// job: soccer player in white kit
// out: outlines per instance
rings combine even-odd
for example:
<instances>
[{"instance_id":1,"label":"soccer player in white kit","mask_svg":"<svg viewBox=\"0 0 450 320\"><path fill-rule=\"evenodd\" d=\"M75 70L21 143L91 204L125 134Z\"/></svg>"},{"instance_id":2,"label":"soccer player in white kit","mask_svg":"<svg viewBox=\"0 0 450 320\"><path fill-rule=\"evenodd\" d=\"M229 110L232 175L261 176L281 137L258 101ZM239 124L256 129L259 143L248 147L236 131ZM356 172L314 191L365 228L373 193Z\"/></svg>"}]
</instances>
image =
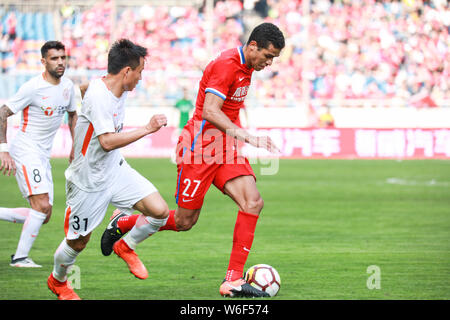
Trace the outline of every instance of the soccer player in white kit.
<instances>
[{"instance_id":1,"label":"soccer player in white kit","mask_svg":"<svg viewBox=\"0 0 450 320\"><path fill-rule=\"evenodd\" d=\"M147 270L134 251L138 244L166 224L169 211L167 204L152 183L128 165L120 153L119 149L147 135L155 132L167 124L167 118L163 115L154 115L146 125L132 131L122 132L124 116L124 104L128 91L132 91L140 80L148 50L125 39L121 39L113 44L108 54L108 71L106 76L91 81L84 96L75 132L75 158L66 171L66 194L67 204L64 228L67 236L61 243L55 253L53 271L48 278L48 287L60 300L79 299L79 297L67 283L67 268L74 264L77 256L85 247L89 240L92 231L102 222L109 204L116 206L123 212L141 211L143 217L122 240L117 242L113 248L116 254L126 262L131 273L142 280L148 277Z\"/></svg>"},{"instance_id":2,"label":"soccer player in white kit","mask_svg":"<svg viewBox=\"0 0 450 320\"><path fill-rule=\"evenodd\" d=\"M73 82L64 76L66 65L66 56L64 44L57 41L48 41L41 47L41 61L45 68L43 73L32 78L21 86L17 93L6 102L0 109L0 170L6 175L15 175L20 191L30 204L31 208L0 208L0 219L24 224L16 251L12 256L10 265L16 267L41 267L28 257L29 253L42 225L48 222L52 213L53 197L53 185L50 161L51 149L55 135L60 126L65 112L69 114L69 127L73 137L74 130L77 117ZM22 111L20 129L12 142L8 145L6 136L7 130L7 117ZM69 160L73 160L73 148Z\"/></svg>"}]
</instances>

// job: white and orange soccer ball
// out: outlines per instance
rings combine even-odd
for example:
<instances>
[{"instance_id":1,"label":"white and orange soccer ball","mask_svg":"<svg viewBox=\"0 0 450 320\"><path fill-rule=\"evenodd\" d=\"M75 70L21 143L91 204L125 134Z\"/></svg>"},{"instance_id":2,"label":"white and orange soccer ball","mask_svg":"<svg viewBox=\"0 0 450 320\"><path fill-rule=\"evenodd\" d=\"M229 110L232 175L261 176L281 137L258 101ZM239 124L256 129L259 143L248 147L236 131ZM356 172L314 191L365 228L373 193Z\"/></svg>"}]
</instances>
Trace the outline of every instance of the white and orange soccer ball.
<instances>
[{"instance_id":1,"label":"white and orange soccer ball","mask_svg":"<svg viewBox=\"0 0 450 320\"><path fill-rule=\"evenodd\" d=\"M281 284L281 280L279 275L276 269L269 265L265 264L258 264L249 268L244 275L245 281L254 287L267 293L272 297L276 295L279 292Z\"/></svg>"}]
</instances>

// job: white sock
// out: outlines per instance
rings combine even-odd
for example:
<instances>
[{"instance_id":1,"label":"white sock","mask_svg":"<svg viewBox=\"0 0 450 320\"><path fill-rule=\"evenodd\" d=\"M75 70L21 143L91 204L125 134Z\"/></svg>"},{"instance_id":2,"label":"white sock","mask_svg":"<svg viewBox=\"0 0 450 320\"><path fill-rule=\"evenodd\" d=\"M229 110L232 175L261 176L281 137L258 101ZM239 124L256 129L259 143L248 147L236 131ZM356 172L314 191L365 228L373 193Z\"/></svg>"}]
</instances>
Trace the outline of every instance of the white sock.
<instances>
[{"instance_id":1,"label":"white sock","mask_svg":"<svg viewBox=\"0 0 450 320\"><path fill-rule=\"evenodd\" d=\"M137 221L133 228L127 234L123 239L131 249L136 250L136 246L140 243L159 230L159 228L165 225L168 218L162 219L158 219L142 215L137 219Z\"/></svg>"},{"instance_id":2,"label":"white sock","mask_svg":"<svg viewBox=\"0 0 450 320\"><path fill-rule=\"evenodd\" d=\"M67 269L74 264L77 256L80 253L73 249L67 244L66 239L63 239L59 246L54 255L54 266L52 274L55 279L61 282L67 281Z\"/></svg>"},{"instance_id":3,"label":"white sock","mask_svg":"<svg viewBox=\"0 0 450 320\"><path fill-rule=\"evenodd\" d=\"M16 252L14 256L14 259L25 257L27 257L32 246L46 217L46 214L34 210L29 208L29 214L24 223Z\"/></svg>"},{"instance_id":4,"label":"white sock","mask_svg":"<svg viewBox=\"0 0 450 320\"><path fill-rule=\"evenodd\" d=\"M9 222L18 223L24 223L29 214L29 208L0 208L0 220L9 221Z\"/></svg>"}]
</instances>

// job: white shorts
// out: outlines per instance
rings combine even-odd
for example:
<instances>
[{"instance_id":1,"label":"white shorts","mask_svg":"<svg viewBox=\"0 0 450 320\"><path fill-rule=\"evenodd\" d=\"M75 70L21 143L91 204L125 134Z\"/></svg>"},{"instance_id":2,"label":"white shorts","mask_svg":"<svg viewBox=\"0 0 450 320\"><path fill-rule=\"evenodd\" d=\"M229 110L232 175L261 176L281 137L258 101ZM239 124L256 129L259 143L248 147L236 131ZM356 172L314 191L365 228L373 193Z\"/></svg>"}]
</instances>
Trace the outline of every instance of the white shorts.
<instances>
[{"instance_id":1,"label":"white shorts","mask_svg":"<svg viewBox=\"0 0 450 320\"><path fill-rule=\"evenodd\" d=\"M77 239L80 235L85 236L90 233L102 222L109 205L111 204L126 214L130 214L134 211L133 206L139 201L151 194L158 191L153 184L132 168L124 160L117 173L116 178L112 185L106 189L96 192L87 192L82 190L72 183L68 181L66 183L66 199L67 204L64 227L66 238L70 240Z\"/></svg>"},{"instance_id":2,"label":"white shorts","mask_svg":"<svg viewBox=\"0 0 450 320\"><path fill-rule=\"evenodd\" d=\"M53 206L53 182L50 162L47 158L34 154L23 154L19 157L15 156L14 158L16 166L16 174L15 176L20 190L24 198L27 198L32 195L49 193L49 203Z\"/></svg>"}]
</instances>

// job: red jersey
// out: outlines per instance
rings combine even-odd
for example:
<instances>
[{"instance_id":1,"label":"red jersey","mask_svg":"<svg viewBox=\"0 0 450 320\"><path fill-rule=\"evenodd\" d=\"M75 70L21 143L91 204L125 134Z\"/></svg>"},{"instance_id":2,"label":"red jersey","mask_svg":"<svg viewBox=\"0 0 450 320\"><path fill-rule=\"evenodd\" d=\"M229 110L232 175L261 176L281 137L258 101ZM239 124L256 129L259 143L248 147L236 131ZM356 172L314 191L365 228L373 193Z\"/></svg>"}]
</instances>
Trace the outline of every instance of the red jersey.
<instances>
[{"instance_id":1,"label":"red jersey","mask_svg":"<svg viewBox=\"0 0 450 320\"><path fill-rule=\"evenodd\" d=\"M193 139L191 147L193 152L194 146L200 135L209 130L216 127L202 118L203 107L206 93L212 93L223 99L224 102L221 110L225 113L232 122L238 121L239 117L240 108L244 107L244 100L248 92L251 81L251 77L254 69L247 67L242 47L237 47L223 52L216 58L209 63L204 71L199 87L194 114L185 127L189 132ZM203 147L211 141L203 141L202 145Z\"/></svg>"},{"instance_id":2,"label":"red jersey","mask_svg":"<svg viewBox=\"0 0 450 320\"><path fill-rule=\"evenodd\" d=\"M190 209L198 209L202 207L205 195L212 183L223 192L226 182L239 176L248 175L255 177L254 173L247 159L238 155L235 145L235 139L218 130L215 126L203 119L202 115L206 93L212 93L223 99L224 103L221 109L232 122L238 123L240 108L244 107L244 100L248 92L253 70L246 66L242 46L222 52L217 58L210 62L204 71L199 87L194 115L188 122L184 128L177 144L177 186L175 194L176 202L180 207Z\"/></svg>"}]
</instances>

